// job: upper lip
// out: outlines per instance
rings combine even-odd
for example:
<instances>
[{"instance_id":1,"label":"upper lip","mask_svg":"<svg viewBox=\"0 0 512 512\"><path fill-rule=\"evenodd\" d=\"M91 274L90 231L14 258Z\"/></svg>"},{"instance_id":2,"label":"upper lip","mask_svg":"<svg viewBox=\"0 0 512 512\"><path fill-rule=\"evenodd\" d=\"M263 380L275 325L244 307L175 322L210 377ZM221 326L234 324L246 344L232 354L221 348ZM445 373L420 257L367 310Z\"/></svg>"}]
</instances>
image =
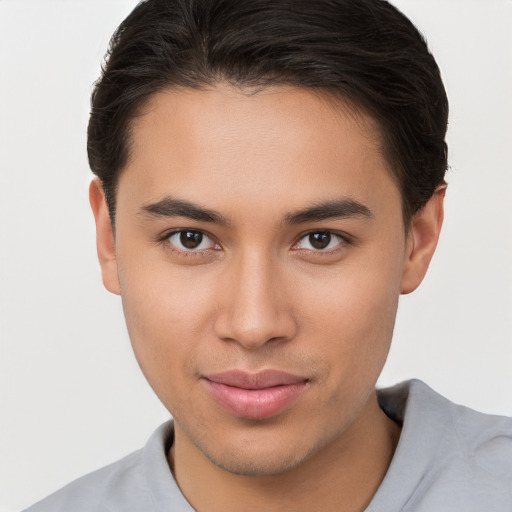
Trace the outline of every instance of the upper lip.
<instances>
[{"instance_id":1,"label":"upper lip","mask_svg":"<svg viewBox=\"0 0 512 512\"><path fill-rule=\"evenodd\" d=\"M251 390L262 389L283 385L290 385L294 384L305 383L309 379L278 370L268 369L256 373L252 373L242 370L232 370L203 376L208 380L217 383L223 384L228 386Z\"/></svg>"}]
</instances>

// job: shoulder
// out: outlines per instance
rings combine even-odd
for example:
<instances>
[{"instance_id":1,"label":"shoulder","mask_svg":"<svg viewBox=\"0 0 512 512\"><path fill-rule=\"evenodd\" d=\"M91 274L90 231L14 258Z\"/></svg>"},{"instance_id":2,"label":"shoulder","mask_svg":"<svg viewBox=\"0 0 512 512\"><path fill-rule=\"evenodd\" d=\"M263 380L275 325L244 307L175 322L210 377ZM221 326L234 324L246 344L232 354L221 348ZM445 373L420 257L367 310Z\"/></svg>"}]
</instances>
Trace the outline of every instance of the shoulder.
<instances>
[{"instance_id":1,"label":"shoulder","mask_svg":"<svg viewBox=\"0 0 512 512\"><path fill-rule=\"evenodd\" d=\"M486 465L485 460L493 459L493 472L505 471L512 472L512 418L481 413L465 406L456 404L437 393L421 381L413 380L408 383L409 393L405 408L405 420L411 422L418 430L423 423L439 431L440 437L434 437L442 443L444 438L449 437L455 444L451 446L451 452L463 458L469 462Z\"/></svg>"},{"instance_id":2,"label":"shoulder","mask_svg":"<svg viewBox=\"0 0 512 512\"><path fill-rule=\"evenodd\" d=\"M183 498L179 492L167 463L166 450L173 437L173 427L170 421L159 427L150 438L145 447L116 462L82 477L72 482L63 488L27 509L25 512L105 512L115 510L135 512L150 512L156 510L156 504L163 501L174 506L176 510L184 510Z\"/></svg>"},{"instance_id":3,"label":"shoulder","mask_svg":"<svg viewBox=\"0 0 512 512\"><path fill-rule=\"evenodd\" d=\"M122 499L129 495L133 506L134 495L138 501L145 501L142 477L142 467L141 460L143 450L139 450L116 462L77 479L51 495L29 508L26 512L62 512L71 510L75 512L98 511L117 509L122 510ZM153 510L148 502L146 510Z\"/></svg>"},{"instance_id":4,"label":"shoulder","mask_svg":"<svg viewBox=\"0 0 512 512\"><path fill-rule=\"evenodd\" d=\"M380 498L393 495L393 501L400 495L402 510L435 510L439 511L458 510L492 510L499 511L512 510L512 418L484 414L454 403L434 391L421 381L413 380L379 391L379 401L383 409L390 417L403 424L401 437L394 457L380 491Z\"/></svg>"},{"instance_id":5,"label":"shoulder","mask_svg":"<svg viewBox=\"0 0 512 512\"><path fill-rule=\"evenodd\" d=\"M447 427L447 435L454 443L452 450L470 474L468 478L473 484L474 488L486 493L493 489L496 495L506 494L509 500L508 504L512 510L512 418L481 413L464 406L454 404L446 400L447 404L446 409L449 413L450 423ZM502 491L498 488L501 484Z\"/></svg>"}]
</instances>

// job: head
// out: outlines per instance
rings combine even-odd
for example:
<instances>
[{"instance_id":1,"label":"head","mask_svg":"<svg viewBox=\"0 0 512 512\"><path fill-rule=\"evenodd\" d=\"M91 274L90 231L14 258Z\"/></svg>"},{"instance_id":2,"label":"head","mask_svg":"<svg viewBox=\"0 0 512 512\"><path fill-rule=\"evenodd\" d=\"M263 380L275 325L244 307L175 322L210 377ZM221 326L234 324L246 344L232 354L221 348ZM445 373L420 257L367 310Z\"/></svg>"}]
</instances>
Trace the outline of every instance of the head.
<instances>
[{"instance_id":1,"label":"head","mask_svg":"<svg viewBox=\"0 0 512 512\"><path fill-rule=\"evenodd\" d=\"M438 67L423 38L414 25L393 6L382 0L348 0L326 1L290 0L257 0L246 2L231 0L151 0L140 4L119 27L112 38L107 62L92 95L92 109L88 133L88 152L91 169L100 178L107 197L111 218L115 221L116 191L119 177L129 158L131 142L130 127L151 97L159 91L186 88L201 90L224 82L238 88L263 89L271 85L287 85L319 92L347 103L366 113L376 121L380 139L380 149L388 162L390 171L400 190L405 224L424 205L444 179L447 163L447 148L444 140L447 126L448 104Z\"/></svg>"},{"instance_id":2,"label":"head","mask_svg":"<svg viewBox=\"0 0 512 512\"><path fill-rule=\"evenodd\" d=\"M130 336L139 364L159 397L175 417L177 433L218 466L237 474L272 474L296 467L339 439L359 422L372 423L364 412L390 345L399 295L416 289L425 274L440 232L446 152L447 101L436 64L415 27L391 5L381 0L298 1L294 0L151 0L141 3L115 32L103 74L93 93L88 143L90 166L99 179L91 185L91 200L97 223L99 254L106 288L121 295ZM265 408L225 394L227 380L241 378L250 386L260 386L265 379L293 379L297 394Z\"/></svg>"}]
</instances>

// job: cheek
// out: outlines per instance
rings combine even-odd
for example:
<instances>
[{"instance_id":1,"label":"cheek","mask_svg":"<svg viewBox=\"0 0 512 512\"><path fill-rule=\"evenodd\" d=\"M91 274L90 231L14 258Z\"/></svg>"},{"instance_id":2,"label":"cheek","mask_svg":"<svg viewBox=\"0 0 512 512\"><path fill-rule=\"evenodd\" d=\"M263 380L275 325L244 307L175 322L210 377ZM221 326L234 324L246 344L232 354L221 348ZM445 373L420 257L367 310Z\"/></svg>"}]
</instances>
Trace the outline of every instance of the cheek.
<instances>
[{"instance_id":1,"label":"cheek","mask_svg":"<svg viewBox=\"0 0 512 512\"><path fill-rule=\"evenodd\" d=\"M185 386L184 382L194 376L194 358L200 344L208 340L208 334L212 316L210 310L214 303L211 293L212 287L208 287L194 272L171 272L169 267L155 264L146 267L128 262L120 263L120 280L124 313L130 338L136 358L146 378L158 396L168 407L172 409L172 400L181 394L170 394L169 390Z\"/></svg>"},{"instance_id":2,"label":"cheek","mask_svg":"<svg viewBox=\"0 0 512 512\"><path fill-rule=\"evenodd\" d=\"M296 289L309 289L311 293L301 301L309 306L302 308L305 315L303 325L306 331L305 339L319 338L319 346L315 350L323 351L325 360L332 366L336 365L333 372L346 377L345 386L363 379L376 380L386 359L393 331L399 296L399 265L394 264L384 265L382 260L371 265L348 265L338 269L324 280L316 280Z\"/></svg>"}]
</instances>

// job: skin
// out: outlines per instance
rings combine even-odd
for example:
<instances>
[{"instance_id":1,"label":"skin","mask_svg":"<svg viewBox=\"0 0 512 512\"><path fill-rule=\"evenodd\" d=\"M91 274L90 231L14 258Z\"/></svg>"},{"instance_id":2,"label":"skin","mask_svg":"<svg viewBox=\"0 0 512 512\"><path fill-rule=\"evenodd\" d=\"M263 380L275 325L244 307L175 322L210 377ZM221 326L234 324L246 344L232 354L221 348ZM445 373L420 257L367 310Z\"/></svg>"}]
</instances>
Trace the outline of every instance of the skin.
<instances>
[{"instance_id":1,"label":"skin","mask_svg":"<svg viewBox=\"0 0 512 512\"><path fill-rule=\"evenodd\" d=\"M89 192L97 226L98 253L107 290L121 295L131 342L146 378L175 419L175 440L169 455L170 466L185 497L197 511L246 510L364 510L386 473L399 437L399 428L378 407L374 387L385 361L391 341L399 295L413 291L423 279L436 246L442 222L444 188L440 188L406 228L403 223L400 193L379 148L378 131L372 119L352 108L301 89L275 86L253 94L220 84L209 90L166 91L156 94L133 124L131 157L119 180L114 238L100 182L94 181ZM232 414L211 398L203 375L234 369L254 372L272 368L303 377L308 382L296 400L277 414L265 419L248 419ZM188 202L221 215L224 223L146 211L166 197ZM355 200L370 212L307 220L292 215L323 202ZM186 229L205 234L198 249L186 249L173 232ZM312 246L310 233L331 233L331 243L324 249Z\"/></svg>"}]
</instances>

